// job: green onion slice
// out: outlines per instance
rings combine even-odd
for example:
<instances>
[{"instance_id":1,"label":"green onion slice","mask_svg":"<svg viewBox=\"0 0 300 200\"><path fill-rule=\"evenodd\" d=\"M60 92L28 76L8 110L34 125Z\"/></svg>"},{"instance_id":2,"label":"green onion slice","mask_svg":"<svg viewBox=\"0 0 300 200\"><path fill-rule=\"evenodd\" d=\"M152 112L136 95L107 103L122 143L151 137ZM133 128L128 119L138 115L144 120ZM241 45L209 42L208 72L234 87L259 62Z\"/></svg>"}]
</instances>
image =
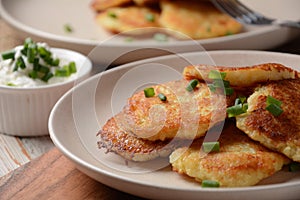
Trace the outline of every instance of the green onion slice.
<instances>
[{"instance_id":1,"label":"green onion slice","mask_svg":"<svg viewBox=\"0 0 300 200\"><path fill-rule=\"evenodd\" d=\"M146 88L144 89L144 93L145 97L148 97L146 98L151 97L155 96L155 93L154 88L150 87L151 88Z\"/></svg>"},{"instance_id":2,"label":"green onion slice","mask_svg":"<svg viewBox=\"0 0 300 200\"><path fill-rule=\"evenodd\" d=\"M153 37L154 39L155 40L160 42L164 42L168 41L168 39L167 35L160 33L156 33L156 35L155 33Z\"/></svg>"},{"instance_id":3,"label":"green onion slice","mask_svg":"<svg viewBox=\"0 0 300 200\"><path fill-rule=\"evenodd\" d=\"M207 153L212 152L219 152L220 148L220 143L218 142L203 142L202 147L203 145L203 151Z\"/></svg>"},{"instance_id":4,"label":"green onion slice","mask_svg":"<svg viewBox=\"0 0 300 200\"><path fill-rule=\"evenodd\" d=\"M14 60L15 55L15 51L14 50L10 50L12 51L9 51L2 53L2 58L3 60L12 59Z\"/></svg>"},{"instance_id":5,"label":"green onion slice","mask_svg":"<svg viewBox=\"0 0 300 200\"><path fill-rule=\"evenodd\" d=\"M266 110L268 110L271 114L275 116L279 116L283 111L281 108L281 104L283 103L279 100L269 95L267 96L266 105Z\"/></svg>"},{"instance_id":6,"label":"green onion slice","mask_svg":"<svg viewBox=\"0 0 300 200\"><path fill-rule=\"evenodd\" d=\"M164 94L160 93L159 92L158 97L159 97L161 101L166 101L167 99L167 98Z\"/></svg>"},{"instance_id":7,"label":"green onion slice","mask_svg":"<svg viewBox=\"0 0 300 200\"><path fill-rule=\"evenodd\" d=\"M186 87L186 90L190 92L194 90L198 84L200 82L196 79L194 79L190 81Z\"/></svg>"},{"instance_id":8,"label":"green onion slice","mask_svg":"<svg viewBox=\"0 0 300 200\"><path fill-rule=\"evenodd\" d=\"M154 22L155 20L155 18L153 14L152 13L148 13L145 15L145 19L150 22Z\"/></svg>"},{"instance_id":9,"label":"green onion slice","mask_svg":"<svg viewBox=\"0 0 300 200\"><path fill-rule=\"evenodd\" d=\"M219 79L223 80L225 78L226 74L225 72L220 72L217 70L211 70L208 75L208 78L211 79Z\"/></svg>"},{"instance_id":10,"label":"green onion slice","mask_svg":"<svg viewBox=\"0 0 300 200\"><path fill-rule=\"evenodd\" d=\"M220 185L218 181L210 180L203 180L201 184L202 187L220 187Z\"/></svg>"}]
</instances>

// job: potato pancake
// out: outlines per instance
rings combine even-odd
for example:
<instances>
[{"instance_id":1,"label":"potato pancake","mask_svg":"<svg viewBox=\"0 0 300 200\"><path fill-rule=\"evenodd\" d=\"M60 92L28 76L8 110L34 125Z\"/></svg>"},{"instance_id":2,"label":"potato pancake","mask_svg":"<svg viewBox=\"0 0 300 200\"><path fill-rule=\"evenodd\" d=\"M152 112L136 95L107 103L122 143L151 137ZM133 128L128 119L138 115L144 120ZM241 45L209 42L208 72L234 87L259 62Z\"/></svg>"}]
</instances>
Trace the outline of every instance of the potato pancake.
<instances>
[{"instance_id":1,"label":"potato pancake","mask_svg":"<svg viewBox=\"0 0 300 200\"><path fill-rule=\"evenodd\" d=\"M180 39L198 39L209 38L233 34L240 32L242 27L239 23L227 15L222 13L217 9L209 2L205 1L190 1L175 0L171 1L160 1L161 13L159 21L161 26L162 27L173 30L169 33Z\"/></svg>"},{"instance_id":2,"label":"potato pancake","mask_svg":"<svg viewBox=\"0 0 300 200\"><path fill-rule=\"evenodd\" d=\"M224 121L226 114L226 107L232 103L235 98L234 95L228 96L215 92L211 92L207 85L204 83L199 83L193 91L187 91L186 88L189 83L189 81L182 79L183 80L173 81L166 83L152 86L156 95L152 97L146 97L143 91L138 92L128 99L127 105L123 109L122 113L118 119L125 129L140 138L143 138L149 140L163 140L175 138L188 139L198 138L204 135L209 128L220 122ZM166 101L162 101L157 95L161 93L165 95L167 99Z\"/></svg>"},{"instance_id":3,"label":"potato pancake","mask_svg":"<svg viewBox=\"0 0 300 200\"><path fill-rule=\"evenodd\" d=\"M219 139L220 147L219 152L204 153L201 149L201 147L203 140L199 140L193 143L192 147L183 147L176 150L170 155L170 163L172 164L173 170L181 174L185 174L196 179L196 181L202 182L204 180L208 180L217 181L221 187L236 187L251 186L256 184L263 179L270 176L281 169L283 165L289 163L289 159L283 155L272 151L264 147L257 142L252 140L238 129L235 127L234 123L227 123Z\"/></svg>"},{"instance_id":4,"label":"potato pancake","mask_svg":"<svg viewBox=\"0 0 300 200\"><path fill-rule=\"evenodd\" d=\"M123 33L133 35L137 35L154 32L154 29L144 29L147 28L152 28L159 27L158 20L159 16L158 12L149 8L143 7L132 6L128 7L120 7L110 8L100 13L96 17L96 21L101 25L106 28L106 29L115 33Z\"/></svg>"},{"instance_id":5,"label":"potato pancake","mask_svg":"<svg viewBox=\"0 0 300 200\"><path fill-rule=\"evenodd\" d=\"M300 72L298 72L281 64L275 63L264 63L264 64L242 67L232 67L214 66L200 65L188 66L184 68L183 75L187 80L193 79L204 80L209 81L208 75L211 70L217 70L221 72L227 73L224 79L230 82L231 86L241 87L245 87L254 86L258 84L263 82L280 80L287 79L295 79L300 77Z\"/></svg>"},{"instance_id":6,"label":"potato pancake","mask_svg":"<svg viewBox=\"0 0 300 200\"><path fill-rule=\"evenodd\" d=\"M169 141L161 142L163 141L158 141L154 142L137 138L131 134L123 130L117 122L115 118L110 118L106 123L100 131L98 132L97 137L99 138L98 145L99 148L105 148L109 152L113 152L123 157L128 160L137 161L146 161L154 159L158 157L166 157L177 147L181 146L184 141L173 141L170 144Z\"/></svg>"},{"instance_id":7,"label":"potato pancake","mask_svg":"<svg viewBox=\"0 0 300 200\"><path fill-rule=\"evenodd\" d=\"M109 8L114 7L125 5L132 2L132 0L93 0L91 3L91 7L96 11L102 11Z\"/></svg>"},{"instance_id":8,"label":"potato pancake","mask_svg":"<svg viewBox=\"0 0 300 200\"><path fill-rule=\"evenodd\" d=\"M296 79L292 80L284 80L267 83L257 88L255 92L248 98L248 108L247 113L236 116L237 127L245 132L250 137L254 140L258 141L265 146L282 153L293 160L300 162L300 100L300 79ZM265 108L268 95L274 98L281 102L281 108L283 111L279 116L275 116Z\"/></svg>"}]
</instances>

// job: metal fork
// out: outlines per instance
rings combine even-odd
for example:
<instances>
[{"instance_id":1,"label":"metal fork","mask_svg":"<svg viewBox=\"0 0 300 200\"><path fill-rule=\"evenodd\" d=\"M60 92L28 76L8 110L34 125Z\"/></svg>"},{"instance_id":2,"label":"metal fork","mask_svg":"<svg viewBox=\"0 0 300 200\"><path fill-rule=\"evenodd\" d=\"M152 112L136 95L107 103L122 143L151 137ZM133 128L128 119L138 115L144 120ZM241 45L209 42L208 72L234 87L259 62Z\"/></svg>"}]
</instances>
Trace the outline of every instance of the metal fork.
<instances>
[{"instance_id":1,"label":"metal fork","mask_svg":"<svg viewBox=\"0 0 300 200\"><path fill-rule=\"evenodd\" d=\"M252 10L247 7L237 0L211 0L214 5L219 9L225 13L226 13L238 21L245 24L260 25L276 25L283 26L287 27L300 28L300 22L281 20L279 20L268 18L259 13Z\"/></svg>"}]
</instances>

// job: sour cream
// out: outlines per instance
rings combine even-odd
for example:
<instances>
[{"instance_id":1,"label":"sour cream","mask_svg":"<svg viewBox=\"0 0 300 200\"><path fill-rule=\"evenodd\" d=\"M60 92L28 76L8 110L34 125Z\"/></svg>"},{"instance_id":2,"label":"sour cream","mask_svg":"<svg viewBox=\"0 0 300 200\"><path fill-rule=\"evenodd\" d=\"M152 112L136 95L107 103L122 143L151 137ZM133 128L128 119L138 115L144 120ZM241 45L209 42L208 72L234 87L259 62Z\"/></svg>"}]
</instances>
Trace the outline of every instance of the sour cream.
<instances>
[{"instance_id":1,"label":"sour cream","mask_svg":"<svg viewBox=\"0 0 300 200\"><path fill-rule=\"evenodd\" d=\"M10 59L6 60L0 60L0 85L2 86L15 87L19 87L26 88L42 86L59 83L75 79L77 77L77 73L74 73L67 77L62 77L54 76L51 78L46 82L39 79L34 79L28 76L29 72L33 70L33 65L32 63L28 63L27 58L26 56L22 55L21 51L23 47L24 46L19 46L14 49L15 51L15 58L14 60ZM37 43L35 44L39 47L43 47L52 53L52 57L55 58L59 58L60 60L60 66L62 66L67 65L70 61L63 58L60 58L59 55L55 55L55 52L51 51L50 47L45 43ZM21 56L22 56L24 61L26 65L26 67L27 68L15 71L14 72L14 68L16 63L16 59ZM59 68L57 67L50 67L50 71L54 74L55 74L55 69Z\"/></svg>"}]
</instances>

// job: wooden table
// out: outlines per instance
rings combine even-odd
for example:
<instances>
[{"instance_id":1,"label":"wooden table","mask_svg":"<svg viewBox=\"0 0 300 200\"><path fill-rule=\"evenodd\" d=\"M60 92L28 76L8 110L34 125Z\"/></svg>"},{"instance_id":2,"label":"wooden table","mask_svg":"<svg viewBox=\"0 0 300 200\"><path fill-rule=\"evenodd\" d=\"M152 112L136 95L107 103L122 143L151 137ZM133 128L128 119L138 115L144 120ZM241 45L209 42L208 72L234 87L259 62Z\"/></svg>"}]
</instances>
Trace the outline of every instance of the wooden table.
<instances>
[{"instance_id":1,"label":"wooden table","mask_svg":"<svg viewBox=\"0 0 300 200\"><path fill-rule=\"evenodd\" d=\"M77 170L72 163L61 154L54 146L49 136L35 137L16 137L0 134L0 199L32 199L36 198L47 199L111 199L119 198L132 199L138 199L138 198L115 190L107 187L89 178ZM5 23L0 18L0 52L10 49L17 45L24 43L14 36L14 31ZM284 52L296 54L300 55L300 36L297 39L270 51ZM59 164L64 167L58 168ZM35 169L34 171L30 169Z\"/></svg>"}]
</instances>

